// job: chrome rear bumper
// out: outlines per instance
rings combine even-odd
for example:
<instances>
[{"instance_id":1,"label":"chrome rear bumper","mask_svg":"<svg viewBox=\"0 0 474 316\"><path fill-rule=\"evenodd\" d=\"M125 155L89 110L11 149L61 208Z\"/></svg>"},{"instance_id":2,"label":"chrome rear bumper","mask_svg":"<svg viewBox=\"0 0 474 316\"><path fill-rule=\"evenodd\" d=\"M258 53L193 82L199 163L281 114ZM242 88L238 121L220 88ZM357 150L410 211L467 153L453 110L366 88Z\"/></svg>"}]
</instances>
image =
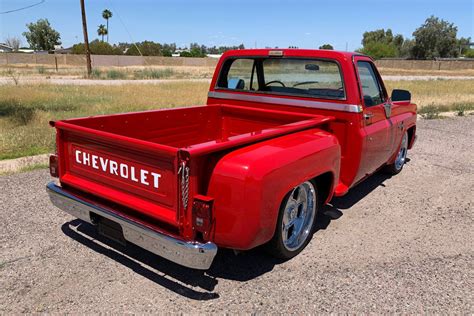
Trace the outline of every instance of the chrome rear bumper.
<instances>
[{"instance_id":1,"label":"chrome rear bumper","mask_svg":"<svg viewBox=\"0 0 474 316\"><path fill-rule=\"evenodd\" d=\"M113 211L102 206L95 205L81 199L69 193L64 190L54 182L50 182L47 186L47 191L53 204L60 209L82 220L92 224L90 213L94 213L119 224L122 228L125 240L137 245L155 254L181 265L191 268L205 270L210 267L217 252L217 246L210 242L206 243L192 242L182 240L156 231L122 216Z\"/></svg>"}]
</instances>

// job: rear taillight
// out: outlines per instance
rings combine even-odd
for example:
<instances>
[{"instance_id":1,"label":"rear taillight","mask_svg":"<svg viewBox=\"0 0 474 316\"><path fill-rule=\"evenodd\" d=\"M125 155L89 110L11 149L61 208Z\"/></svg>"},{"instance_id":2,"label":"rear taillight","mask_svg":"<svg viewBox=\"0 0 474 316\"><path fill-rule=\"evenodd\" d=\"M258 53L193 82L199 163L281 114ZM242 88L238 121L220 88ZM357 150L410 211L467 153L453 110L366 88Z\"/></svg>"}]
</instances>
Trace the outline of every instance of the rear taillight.
<instances>
[{"instance_id":1,"label":"rear taillight","mask_svg":"<svg viewBox=\"0 0 474 316\"><path fill-rule=\"evenodd\" d=\"M209 235L212 224L212 211L213 199L209 197L201 195L197 195L194 197L192 210L193 214L193 223L196 231L202 233L205 240L207 240Z\"/></svg>"},{"instance_id":2,"label":"rear taillight","mask_svg":"<svg viewBox=\"0 0 474 316\"><path fill-rule=\"evenodd\" d=\"M56 155L51 155L49 158L49 165L50 175L53 177L59 177L58 162L58 156Z\"/></svg>"}]
</instances>

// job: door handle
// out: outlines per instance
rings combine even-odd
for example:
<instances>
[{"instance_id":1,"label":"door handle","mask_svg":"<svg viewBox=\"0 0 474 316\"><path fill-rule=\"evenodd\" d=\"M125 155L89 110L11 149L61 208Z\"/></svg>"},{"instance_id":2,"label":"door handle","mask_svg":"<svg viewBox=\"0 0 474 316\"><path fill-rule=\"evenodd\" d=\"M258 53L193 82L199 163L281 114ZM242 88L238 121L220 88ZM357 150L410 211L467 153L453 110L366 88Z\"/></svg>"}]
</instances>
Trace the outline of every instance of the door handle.
<instances>
[{"instance_id":1,"label":"door handle","mask_svg":"<svg viewBox=\"0 0 474 316\"><path fill-rule=\"evenodd\" d=\"M373 117L375 115L372 113L366 113L362 116L365 117L363 118L367 120Z\"/></svg>"}]
</instances>

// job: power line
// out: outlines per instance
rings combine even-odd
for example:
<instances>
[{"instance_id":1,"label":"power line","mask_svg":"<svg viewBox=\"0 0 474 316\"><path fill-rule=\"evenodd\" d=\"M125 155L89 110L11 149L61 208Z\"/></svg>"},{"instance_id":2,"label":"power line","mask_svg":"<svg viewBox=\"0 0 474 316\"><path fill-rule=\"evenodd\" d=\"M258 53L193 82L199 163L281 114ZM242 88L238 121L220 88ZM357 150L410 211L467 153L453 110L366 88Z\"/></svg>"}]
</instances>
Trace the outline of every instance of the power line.
<instances>
[{"instance_id":1,"label":"power line","mask_svg":"<svg viewBox=\"0 0 474 316\"><path fill-rule=\"evenodd\" d=\"M120 15L116 9L113 5L111 0L108 0L109 4L113 11L114 10L116 12L116 16L118 17L120 22L128 34L131 41L132 41L132 45L134 45L139 53L141 57L143 57L142 53L139 48L136 44L130 32L126 26ZM146 60L144 60L145 62L146 64Z\"/></svg>"},{"instance_id":2,"label":"power line","mask_svg":"<svg viewBox=\"0 0 474 316\"><path fill-rule=\"evenodd\" d=\"M16 9L6 11L2 12L0 12L0 14L6 14L15 12L27 9L41 4L45 2L47 0L41 0L40 2L24 7L23 7Z\"/></svg>"}]
</instances>

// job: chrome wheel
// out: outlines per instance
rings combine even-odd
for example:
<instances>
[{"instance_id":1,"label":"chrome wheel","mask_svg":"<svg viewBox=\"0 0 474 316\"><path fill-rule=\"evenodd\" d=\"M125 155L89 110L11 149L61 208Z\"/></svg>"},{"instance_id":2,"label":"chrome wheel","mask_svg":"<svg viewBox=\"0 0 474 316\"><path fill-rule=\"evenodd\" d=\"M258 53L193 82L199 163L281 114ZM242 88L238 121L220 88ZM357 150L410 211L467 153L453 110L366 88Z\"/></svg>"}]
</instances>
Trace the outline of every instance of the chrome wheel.
<instances>
[{"instance_id":1,"label":"chrome wheel","mask_svg":"<svg viewBox=\"0 0 474 316\"><path fill-rule=\"evenodd\" d=\"M399 151L396 158L395 163L394 162L396 170L400 170L403 166L405 163L407 154L408 146L408 136L406 132L405 132L403 136Z\"/></svg>"},{"instance_id":2,"label":"chrome wheel","mask_svg":"<svg viewBox=\"0 0 474 316\"><path fill-rule=\"evenodd\" d=\"M311 232L316 213L316 192L312 183L308 181L299 185L292 190L284 208L281 229L281 235L284 247L290 251L294 251L300 248L304 244Z\"/></svg>"}]
</instances>

